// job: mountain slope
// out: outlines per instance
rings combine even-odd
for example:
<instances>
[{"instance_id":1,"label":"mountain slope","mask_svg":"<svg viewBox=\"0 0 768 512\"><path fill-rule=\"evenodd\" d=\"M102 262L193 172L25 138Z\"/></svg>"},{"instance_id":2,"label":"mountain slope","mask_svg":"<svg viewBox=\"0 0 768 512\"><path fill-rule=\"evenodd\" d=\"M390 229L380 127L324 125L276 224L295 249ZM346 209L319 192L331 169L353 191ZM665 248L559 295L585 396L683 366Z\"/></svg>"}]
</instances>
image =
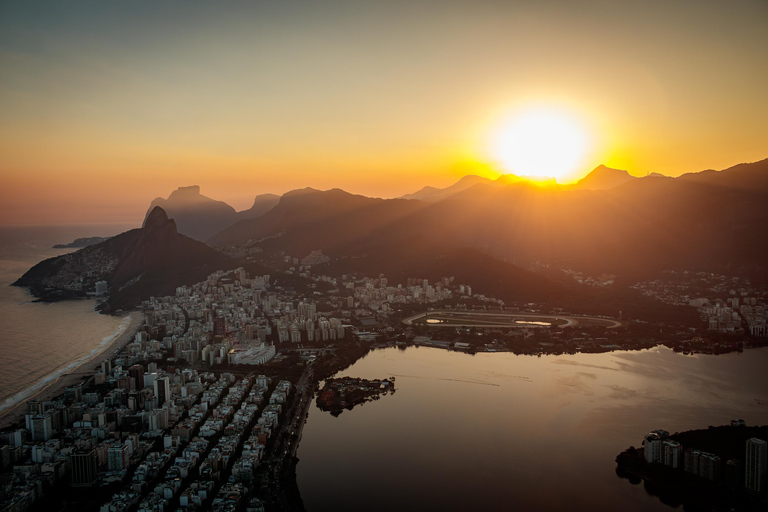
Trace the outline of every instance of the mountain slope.
<instances>
[{"instance_id":1,"label":"mountain slope","mask_svg":"<svg viewBox=\"0 0 768 512\"><path fill-rule=\"evenodd\" d=\"M593 190L601 190L613 188L633 180L637 179L624 170L613 169L600 164L586 176L580 180L574 185L574 189L582 190L586 189Z\"/></svg>"},{"instance_id":2,"label":"mountain slope","mask_svg":"<svg viewBox=\"0 0 768 512\"><path fill-rule=\"evenodd\" d=\"M393 224L424 207L424 203L399 199L380 199L351 194L339 189L320 191L312 189L303 189L287 193L281 197L279 204L260 217L239 222L208 240L213 246L223 246L242 243L248 240L255 240L285 232L290 241L284 249L296 254L306 255L313 249L340 253L352 251L365 245L365 240L377 237L376 232L385 231Z\"/></svg>"},{"instance_id":3,"label":"mountain slope","mask_svg":"<svg viewBox=\"0 0 768 512\"><path fill-rule=\"evenodd\" d=\"M175 220L180 233L198 240L203 240L232 224L237 220L237 214L234 208L224 202L215 200L200 194L200 186L180 187L171 193L167 200L159 197L153 200L146 214L145 219L149 216L155 207L160 207L165 210L169 217Z\"/></svg>"},{"instance_id":4,"label":"mountain slope","mask_svg":"<svg viewBox=\"0 0 768 512\"><path fill-rule=\"evenodd\" d=\"M261 194L255 197L253 205L249 209L237 212L235 217L236 221L259 217L277 205L280 199L280 196L275 194Z\"/></svg>"},{"instance_id":5,"label":"mountain slope","mask_svg":"<svg viewBox=\"0 0 768 512\"><path fill-rule=\"evenodd\" d=\"M707 171L678 178L631 178L612 188L598 190L539 187L524 181L491 184L479 183L437 202L371 199L339 191L288 193L275 208L258 218L239 223L212 238L213 243L224 245L268 238L258 245L266 252L286 252L299 258L318 248L335 257L370 255L384 247L394 257L419 240L427 240L439 250L468 247L502 260L524 266L538 260L561 263L595 274L606 272L627 276L642 277L666 268L725 272L768 281L767 265L762 255L768 250L768 203L764 200L768 185L768 160L719 171ZM607 170L608 175L621 177L620 171Z\"/></svg>"},{"instance_id":6,"label":"mountain slope","mask_svg":"<svg viewBox=\"0 0 768 512\"><path fill-rule=\"evenodd\" d=\"M216 270L236 268L238 262L200 242L177 233L175 221L169 220L163 208L155 207L148 216L142 228L128 231L99 244L93 245L72 253L42 261L25 273L14 285L29 287L31 292L41 298L64 298L80 295L97 281L106 280L110 286L109 309L133 307L137 302L153 295L171 295L179 285L197 283Z\"/></svg>"},{"instance_id":7,"label":"mountain slope","mask_svg":"<svg viewBox=\"0 0 768 512\"><path fill-rule=\"evenodd\" d=\"M468 175L461 178L459 181L448 187L441 189L429 186L426 186L414 193L401 196L400 199L413 199L431 202L437 202L469 188L479 183L491 183L492 180L474 175Z\"/></svg>"}]
</instances>

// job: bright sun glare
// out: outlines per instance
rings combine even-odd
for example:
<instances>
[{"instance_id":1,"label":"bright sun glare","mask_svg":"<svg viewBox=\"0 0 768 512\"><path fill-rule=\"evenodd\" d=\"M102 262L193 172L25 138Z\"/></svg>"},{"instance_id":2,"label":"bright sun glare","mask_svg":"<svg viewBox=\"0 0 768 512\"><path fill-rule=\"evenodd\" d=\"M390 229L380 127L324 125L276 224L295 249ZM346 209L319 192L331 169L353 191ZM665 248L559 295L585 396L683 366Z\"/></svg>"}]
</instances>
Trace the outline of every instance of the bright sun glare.
<instances>
[{"instance_id":1,"label":"bright sun glare","mask_svg":"<svg viewBox=\"0 0 768 512\"><path fill-rule=\"evenodd\" d=\"M575 118L564 111L553 108L533 108L513 115L496 130L492 149L494 157L500 162L505 172L520 176L540 178L553 177L559 181L575 172L583 162L589 142L586 129Z\"/></svg>"}]
</instances>

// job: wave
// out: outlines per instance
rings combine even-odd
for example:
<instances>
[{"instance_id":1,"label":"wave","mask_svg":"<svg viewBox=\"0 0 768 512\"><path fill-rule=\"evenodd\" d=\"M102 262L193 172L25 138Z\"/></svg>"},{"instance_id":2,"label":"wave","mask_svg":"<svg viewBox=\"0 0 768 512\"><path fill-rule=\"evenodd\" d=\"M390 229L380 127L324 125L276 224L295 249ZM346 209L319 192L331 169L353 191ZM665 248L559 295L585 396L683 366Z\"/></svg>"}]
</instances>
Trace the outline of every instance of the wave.
<instances>
[{"instance_id":1,"label":"wave","mask_svg":"<svg viewBox=\"0 0 768 512\"><path fill-rule=\"evenodd\" d=\"M29 397L33 396L64 375L105 350L112 342L125 333L131 324L131 315L124 317L115 331L102 339L101 343L90 352L81 358L43 377L32 385L24 390L19 392L4 400L0 405L0 412L17 405Z\"/></svg>"}]
</instances>

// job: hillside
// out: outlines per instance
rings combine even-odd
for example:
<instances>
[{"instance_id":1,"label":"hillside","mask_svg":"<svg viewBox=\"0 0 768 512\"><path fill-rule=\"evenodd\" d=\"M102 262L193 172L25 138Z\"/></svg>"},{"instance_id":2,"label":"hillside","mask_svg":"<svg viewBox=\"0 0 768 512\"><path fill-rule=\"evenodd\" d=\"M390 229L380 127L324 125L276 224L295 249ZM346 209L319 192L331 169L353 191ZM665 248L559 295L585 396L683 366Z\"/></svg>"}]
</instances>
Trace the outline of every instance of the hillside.
<instances>
[{"instance_id":1,"label":"hillside","mask_svg":"<svg viewBox=\"0 0 768 512\"><path fill-rule=\"evenodd\" d=\"M429 186L426 186L414 193L405 195L400 197L402 199L414 199L429 202L436 202L447 198L455 194L463 191L479 183L491 183L492 181L486 178L474 175L468 175L463 177L457 182L450 186L442 189Z\"/></svg>"},{"instance_id":2,"label":"hillside","mask_svg":"<svg viewBox=\"0 0 768 512\"><path fill-rule=\"evenodd\" d=\"M81 296L92 289L96 281L106 280L110 289L107 310L131 308L139 301L154 295L162 296L174 293L176 287L200 281L216 270L234 268L238 266L236 261L202 243L177 233L175 221L169 220L163 208L155 207L147 218L142 228L130 230L98 244L90 246L75 252L42 261L26 272L14 285L28 287L35 296L48 300Z\"/></svg>"}]
</instances>

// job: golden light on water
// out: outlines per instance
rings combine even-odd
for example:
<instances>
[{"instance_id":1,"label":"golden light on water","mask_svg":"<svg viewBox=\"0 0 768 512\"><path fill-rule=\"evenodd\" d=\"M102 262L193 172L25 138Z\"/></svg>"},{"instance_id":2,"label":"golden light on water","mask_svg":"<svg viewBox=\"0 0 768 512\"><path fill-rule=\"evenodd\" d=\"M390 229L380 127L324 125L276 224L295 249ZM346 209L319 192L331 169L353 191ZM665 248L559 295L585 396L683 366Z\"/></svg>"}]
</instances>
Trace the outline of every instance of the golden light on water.
<instances>
[{"instance_id":1,"label":"golden light on water","mask_svg":"<svg viewBox=\"0 0 768 512\"><path fill-rule=\"evenodd\" d=\"M493 158L499 162L504 171L521 177L542 178L554 178L560 181L577 171L584 164L591 143L587 128L577 117L563 109L552 107L532 107L512 114L494 131L491 149Z\"/></svg>"}]
</instances>

